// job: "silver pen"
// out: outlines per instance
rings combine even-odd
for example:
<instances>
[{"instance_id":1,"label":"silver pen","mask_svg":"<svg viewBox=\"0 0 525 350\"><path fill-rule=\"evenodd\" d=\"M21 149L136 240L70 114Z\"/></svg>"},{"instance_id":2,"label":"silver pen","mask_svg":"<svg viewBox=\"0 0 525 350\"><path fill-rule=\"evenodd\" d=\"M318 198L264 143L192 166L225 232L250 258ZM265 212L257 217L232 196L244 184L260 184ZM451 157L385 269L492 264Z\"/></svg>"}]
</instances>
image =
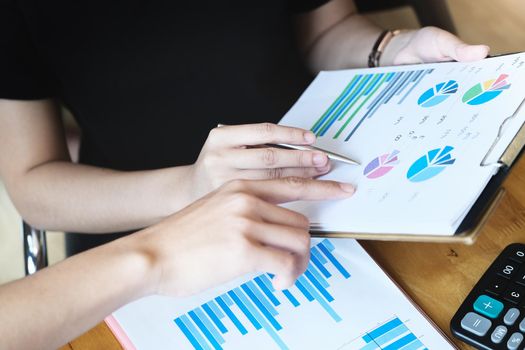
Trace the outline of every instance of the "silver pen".
<instances>
[{"instance_id":1,"label":"silver pen","mask_svg":"<svg viewBox=\"0 0 525 350\"><path fill-rule=\"evenodd\" d=\"M313 146L303 145L280 144L266 144L266 146L280 148L297 150L306 151L319 151L323 152L327 155L329 159L341 162L352 165L359 165L361 164L347 157L325 150Z\"/></svg>"},{"instance_id":2,"label":"silver pen","mask_svg":"<svg viewBox=\"0 0 525 350\"><path fill-rule=\"evenodd\" d=\"M281 144L265 144L265 146L279 148L298 150L305 151L320 151L325 153L329 159L341 162L352 165L359 165L361 164L349 158L336 153L321 149L313 146L303 145ZM223 124L218 124L217 127L221 127L226 126Z\"/></svg>"}]
</instances>

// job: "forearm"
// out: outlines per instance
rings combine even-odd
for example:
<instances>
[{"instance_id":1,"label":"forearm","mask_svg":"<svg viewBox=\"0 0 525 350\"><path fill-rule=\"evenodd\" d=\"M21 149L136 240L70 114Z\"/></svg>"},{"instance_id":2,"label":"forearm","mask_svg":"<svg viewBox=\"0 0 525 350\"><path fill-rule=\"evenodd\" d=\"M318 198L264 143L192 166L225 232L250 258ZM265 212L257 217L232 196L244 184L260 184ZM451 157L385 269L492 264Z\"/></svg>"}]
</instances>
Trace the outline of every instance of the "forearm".
<instances>
[{"instance_id":1,"label":"forearm","mask_svg":"<svg viewBox=\"0 0 525 350\"><path fill-rule=\"evenodd\" d=\"M134 237L130 236L72 257L58 264L43 270L31 276L0 287L0 337L3 349L55 349L91 328L116 309L138 298L152 293L159 277L153 272L152 263L147 254L141 252Z\"/></svg>"},{"instance_id":2,"label":"forearm","mask_svg":"<svg viewBox=\"0 0 525 350\"><path fill-rule=\"evenodd\" d=\"M363 67L367 66L368 56L375 42L382 30L367 19L357 14L351 14L318 36L305 50L306 57L309 67L314 71L351 68Z\"/></svg>"},{"instance_id":3,"label":"forearm","mask_svg":"<svg viewBox=\"0 0 525 350\"><path fill-rule=\"evenodd\" d=\"M357 14L352 14L317 38L306 51L308 63L312 70L316 72L323 70L342 69L366 67L368 62L368 57L372 50L374 45L383 29L375 25L364 17ZM381 66L387 66L396 64L395 59L396 54L408 43L414 31L404 31L391 39L381 57Z\"/></svg>"},{"instance_id":4,"label":"forearm","mask_svg":"<svg viewBox=\"0 0 525 350\"><path fill-rule=\"evenodd\" d=\"M192 174L188 175L190 167L179 167L149 171L122 172L71 163L67 150L60 114L55 102L51 100L23 101L0 100L0 175L16 207L24 219L37 228L77 232L92 232L96 233L129 230L145 227L178 210L196 198L192 191Z\"/></svg>"},{"instance_id":5,"label":"forearm","mask_svg":"<svg viewBox=\"0 0 525 350\"><path fill-rule=\"evenodd\" d=\"M367 66L369 56L383 29L357 14L356 6L349 0L332 0L315 10L296 16L300 44L312 71L355 68ZM485 45L468 45L452 34L434 27L425 27L418 30L406 30L398 33L389 40L384 41L386 46L382 51L379 64L385 66L428 62L457 61L472 61L485 58L490 49Z\"/></svg>"},{"instance_id":6,"label":"forearm","mask_svg":"<svg viewBox=\"0 0 525 350\"><path fill-rule=\"evenodd\" d=\"M193 200L189 180L189 166L147 171L123 172L76 164L66 161L54 161L33 168L9 183L7 187L15 205L26 221L39 228L62 231L102 233L138 229L155 223L183 207Z\"/></svg>"}]
</instances>

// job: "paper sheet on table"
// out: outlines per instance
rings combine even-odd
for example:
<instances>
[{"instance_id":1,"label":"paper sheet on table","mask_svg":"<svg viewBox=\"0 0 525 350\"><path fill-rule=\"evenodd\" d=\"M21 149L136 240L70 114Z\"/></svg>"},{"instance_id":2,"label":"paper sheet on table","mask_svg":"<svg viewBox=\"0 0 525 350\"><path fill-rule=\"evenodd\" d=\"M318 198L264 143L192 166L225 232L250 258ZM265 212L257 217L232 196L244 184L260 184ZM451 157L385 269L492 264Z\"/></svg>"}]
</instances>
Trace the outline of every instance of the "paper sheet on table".
<instances>
[{"instance_id":1,"label":"paper sheet on table","mask_svg":"<svg viewBox=\"0 0 525 350\"><path fill-rule=\"evenodd\" d=\"M294 286L284 292L272 290L269 275L246 276L193 297L181 299L153 296L132 303L115 312L109 319L109 324L127 350L136 349L284 349L350 349L363 350L386 349L453 349L446 339L415 307L384 273L355 240L349 239L313 239L312 258L307 271Z\"/></svg>"}]
</instances>

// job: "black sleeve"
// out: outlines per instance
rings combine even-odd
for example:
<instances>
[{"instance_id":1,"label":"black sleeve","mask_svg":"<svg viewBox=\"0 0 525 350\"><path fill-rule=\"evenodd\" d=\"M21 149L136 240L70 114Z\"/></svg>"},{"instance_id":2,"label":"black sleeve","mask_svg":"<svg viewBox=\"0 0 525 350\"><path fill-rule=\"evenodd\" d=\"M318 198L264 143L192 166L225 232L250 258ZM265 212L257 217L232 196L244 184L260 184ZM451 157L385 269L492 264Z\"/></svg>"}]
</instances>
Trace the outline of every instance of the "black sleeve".
<instances>
[{"instance_id":1,"label":"black sleeve","mask_svg":"<svg viewBox=\"0 0 525 350\"><path fill-rule=\"evenodd\" d=\"M288 3L289 3L289 7L292 13L299 13L308 12L317 8L329 2L331 0L289 0Z\"/></svg>"},{"instance_id":2,"label":"black sleeve","mask_svg":"<svg viewBox=\"0 0 525 350\"><path fill-rule=\"evenodd\" d=\"M0 98L6 99L29 100L46 98L54 96L54 85L52 82L51 76L45 67L32 41L27 27L22 14L13 0L0 0Z\"/></svg>"}]
</instances>

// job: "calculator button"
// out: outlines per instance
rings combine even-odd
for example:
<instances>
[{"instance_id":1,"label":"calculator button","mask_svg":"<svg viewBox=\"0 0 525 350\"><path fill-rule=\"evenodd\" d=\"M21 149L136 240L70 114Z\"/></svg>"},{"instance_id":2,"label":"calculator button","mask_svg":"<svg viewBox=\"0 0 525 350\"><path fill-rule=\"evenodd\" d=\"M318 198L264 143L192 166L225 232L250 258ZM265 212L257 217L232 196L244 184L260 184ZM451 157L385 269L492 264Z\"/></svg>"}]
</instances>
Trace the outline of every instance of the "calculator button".
<instances>
[{"instance_id":1,"label":"calculator button","mask_svg":"<svg viewBox=\"0 0 525 350\"><path fill-rule=\"evenodd\" d=\"M470 312L465 315L461 321L461 327L466 330L474 334L479 336L483 336L487 333L493 323L488 319L473 312Z\"/></svg>"},{"instance_id":2,"label":"calculator button","mask_svg":"<svg viewBox=\"0 0 525 350\"><path fill-rule=\"evenodd\" d=\"M512 334L507 342L507 347L509 350L513 350L517 349L522 342L523 340L523 336L521 333L517 332Z\"/></svg>"},{"instance_id":3,"label":"calculator button","mask_svg":"<svg viewBox=\"0 0 525 350\"><path fill-rule=\"evenodd\" d=\"M518 272L513 279L514 279L515 282L521 285L524 285L525 287L525 266L523 266Z\"/></svg>"},{"instance_id":4,"label":"calculator button","mask_svg":"<svg viewBox=\"0 0 525 350\"><path fill-rule=\"evenodd\" d=\"M525 332L525 318L520 322L519 327L520 331Z\"/></svg>"},{"instance_id":5,"label":"calculator button","mask_svg":"<svg viewBox=\"0 0 525 350\"><path fill-rule=\"evenodd\" d=\"M508 260L502 264L498 267L497 272L500 276L510 279L511 278L516 274L518 270L520 265L514 261Z\"/></svg>"},{"instance_id":6,"label":"calculator button","mask_svg":"<svg viewBox=\"0 0 525 350\"><path fill-rule=\"evenodd\" d=\"M515 248L508 254L509 258L521 263L525 262L525 249L519 248Z\"/></svg>"},{"instance_id":7,"label":"calculator button","mask_svg":"<svg viewBox=\"0 0 525 350\"><path fill-rule=\"evenodd\" d=\"M520 311L516 308L510 308L506 313L503 320L506 325L510 326L514 324L518 318L520 314Z\"/></svg>"},{"instance_id":8,"label":"calculator button","mask_svg":"<svg viewBox=\"0 0 525 350\"><path fill-rule=\"evenodd\" d=\"M498 295L502 293L506 288L509 282L507 279L500 277L496 277L495 279L490 282L486 289L488 291Z\"/></svg>"},{"instance_id":9,"label":"calculator button","mask_svg":"<svg viewBox=\"0 0 525 350\"><path fill-rule=\"evenodd\" d=\"M507 327L506 327L502 325L498 325L494 330L491 336L491 341L494 343L498 344L502 342L507 333Z\"/></svg>"},{"instance_id":10,"label":"calculator button","mask_svg":"<svg viewBox=\"0 0 525 350\"><path fill-rule=\"evenodd\" d=\"M496 318L502 311L504 306L501 302L486 295L480 295L474 303L474 310L481 314L490 318Z\"/></svg>"},{"instance_id":11,"label":"calculator button","mask_svg":"<svg viewBox=\"0 0 525 350\"><path fill-rule=\"evenodd\" d=\"M505 292L503 295L504 298L514 303L518 303L523 297L525 293L525 289L515 284L512 284Z\"/></svg>"}]
</instances>

